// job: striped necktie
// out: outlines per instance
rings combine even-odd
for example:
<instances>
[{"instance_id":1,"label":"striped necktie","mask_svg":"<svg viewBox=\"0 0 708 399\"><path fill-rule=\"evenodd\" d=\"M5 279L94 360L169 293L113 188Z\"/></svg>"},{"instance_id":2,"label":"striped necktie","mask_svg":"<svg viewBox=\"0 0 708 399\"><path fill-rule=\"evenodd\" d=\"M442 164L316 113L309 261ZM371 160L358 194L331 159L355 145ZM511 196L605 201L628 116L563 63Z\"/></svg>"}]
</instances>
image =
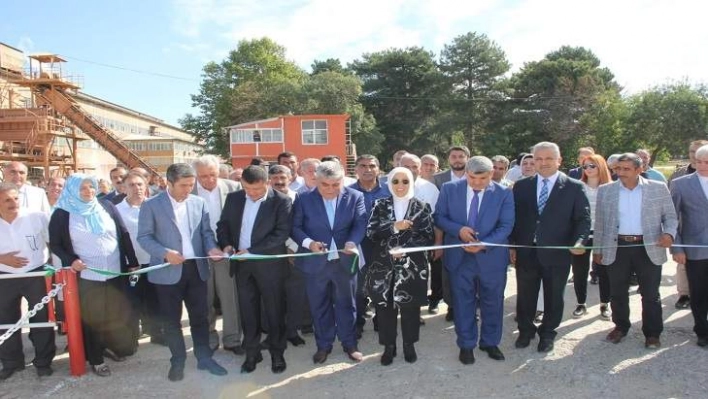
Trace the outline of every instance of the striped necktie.
<instances>
[{"instance_id":1,"label":"striped necktie","mask_svg":"<svg viewBox=\"0 0 708 399\"><path fill-rule=\"evenodd\" d=\"M549 180L544 178L542 181L543 184L541 190L540 194L538 198L538 215L542 214L547 202L549 194L548 184Z\"/></svg>"}]
</instances>

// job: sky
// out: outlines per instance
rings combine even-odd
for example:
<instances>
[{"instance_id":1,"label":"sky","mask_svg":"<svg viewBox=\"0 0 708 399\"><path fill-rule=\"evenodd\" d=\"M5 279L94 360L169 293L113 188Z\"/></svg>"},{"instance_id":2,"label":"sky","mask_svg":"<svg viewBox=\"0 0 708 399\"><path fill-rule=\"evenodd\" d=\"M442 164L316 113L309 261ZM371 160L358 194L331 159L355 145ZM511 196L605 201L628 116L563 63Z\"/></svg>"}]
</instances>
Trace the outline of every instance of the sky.
<instances>
[{"instance_id":1,"label":"sky","mask_svg":"<svg viewBox=\"0 0 708 399\"><path fill-rule=\"evenodd\" d=\"M700 0L355 0L124 0L111 2L80 0L29 3L21 1L4 0L1 13L0 41L30 54L44 52L59 54L68 60L63 73L82 77L84 92L175 124L187 113L199 113L193 107L190 95L198 93L202 68L209 61L221 62L240 41L267 36L287 48L287 57L309 72L313 60L339 58L344 64L360 58L363 54L394 48L421 46L437 54L456 37L471 31L486 35L504 50L514 72L564 45L583 46L592 50L615 75L625 94L634 94L658 85L681 81L708 84L708 26L705 22L708 2Z\"/></svg>"}]
</instances>

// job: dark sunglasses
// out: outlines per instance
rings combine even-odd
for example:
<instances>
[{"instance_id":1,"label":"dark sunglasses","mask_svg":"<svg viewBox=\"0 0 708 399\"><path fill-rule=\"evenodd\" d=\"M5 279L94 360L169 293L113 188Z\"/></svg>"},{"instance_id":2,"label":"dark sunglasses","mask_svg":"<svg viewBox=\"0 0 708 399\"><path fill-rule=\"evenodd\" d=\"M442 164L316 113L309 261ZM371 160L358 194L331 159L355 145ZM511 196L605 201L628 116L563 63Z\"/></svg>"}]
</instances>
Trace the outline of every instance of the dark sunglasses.
<instances>
[{"instance_id":1,"label":"dark sunglasses","mask_svg":"<svg viewBox=\"0 0 708 399\"><path fill-rule=\"evenodd\" d=\"M395 185L400 183L399 182L405 185L407 185L409 184L409 180L405 179L404 180L392 179L391 183Z\"/></svg>"},{"instance_id":2,"label":"dark sunglasses","mask_svg":"<svg viewBox=\"0 0 708 399\"><path fill-rule=\"evenodd\" d=\"M597 165L593 164L587 164L582 166L582 169L586 170L589 169L596 169L597 167Z\"/></svg>"}]
</instances>

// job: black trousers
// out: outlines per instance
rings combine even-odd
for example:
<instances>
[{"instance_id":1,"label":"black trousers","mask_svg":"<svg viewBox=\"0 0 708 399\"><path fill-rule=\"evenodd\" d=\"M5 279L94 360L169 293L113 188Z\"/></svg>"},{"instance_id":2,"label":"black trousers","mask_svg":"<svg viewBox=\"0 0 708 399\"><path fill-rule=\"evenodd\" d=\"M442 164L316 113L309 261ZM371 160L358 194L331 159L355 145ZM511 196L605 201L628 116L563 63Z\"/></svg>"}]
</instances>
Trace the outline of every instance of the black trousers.
<instances>
[{"instance_id":1,"label":"black trousers","mask_svg":"<svg viewBox=\"0 0 708 399\"><path fill-rule=\"evenodd\" d=\"M188 260L183 263L181 279L175 284L169 285L155 284L163 322L165 338L168 344L172 356L170 360L173 366L183 366L186 360L186 348L181 323L183 301L188 313L190 328L192 337L195 357L200 361L212 357L212 352L209 346L209 329L207 295L207 282L202 280L198 272L196 262L192 260Z\"/></svg>"},{"instance_id":2,"label":"black trousers","mask_svg":"<svg viewBox=\"0 0 708 399\"><path fill-rule=\"evenodd\" d=\"M429 257L430 261L430 283L431 293L428 298L430 302L438 302L443 299L443 279L442 275L443 271L442 257L437 259L438 260L433 260L433 255L431 252Z\"/></svg>"},{"instance_id":3,"label":"black trousers","mask_svg":"<svg viewBox=\"0 0 708 399\"><path fill-rule=\"evenodd\" d=\"M163 334L163 328L159 319L160 317L159 305L155 285L148 281L147 275L142 274L134 287L128 287L128 293L132 306L132 310L130 322L132 330L137 340L140 335L140 327L142 324L142 332L153 337L161 337ZM141 265L146 268L149 265Z\"/></svg>"},{"instance_id":4,"label":"black trousers","mask_svg":"<svg viewBox=\"0 0 708 399\"><path fill-rule=\"evenodd\" d=\"M390 304L384 306L376 304L376 312L379 329L378 333L379 337L379 343L382 345L395 345L397 337L397 317L399 312L399 308ZM401 321L401 330L402 340L404 344L411 344L415 343L419 340L420 320L420 306L404 306L400 307Z\"/></svg>"},{"instance_id":5,"label":"black trousers","mask_svg":"<svg viewBox=\"0 0 708 399\"><path fill-rule=\"evenodd\" d=\"M585 304L587 299L588 276L590 268L590 263L591 251L587 249L583 255L573 255L571 263L573 274L573 281L577 302L579 304ZM587 244L588 246L592 246L592 239Z\"/></svg>"},{"instance_id":6,"label":"black trousers","mask_svg":"<svg viewBox=\"0 0 708 399\"><path fill-rule=\"evenodd\" d=\"M312 326L312 317L310 312L307 294L305 277L301 270L292 264L288 263L287 270L287 276L284 283L285 289L286 334L286 337L293 337L297 335L297 330L303 326Z\"/></svg>"},{"instance_id":7,"label":"black trousers","mask_svg":"<svg viewBox=\"0 0 708 399\"><path fill-rule=\"evenodd\" d=\"M261 304L265 314L268 330L267 339L271 353L283 353L287 345L285 319L285 305L284 301L285 295L284 284L288 271L287 261L272 262L254 261L243 261L238 263L238 268L236 281L244 335L243 345L249 356L254 356L260 351L259 347L261 338Z\"/></svg>"},{"instance_id":8,"label":"black trousers","mask_svg":"<svg viewBox=\"0 0 708 399\"><path fill-rule=\"evenodd\" d=\"M607 267L610 281L612 319L618 329L626 333L631 326L628 289L630 275L635 271L637 276L642 299L642 331L646 337L659 337L663 330L663 324L661 302L659 291L662 267L653 263L649 258L644 247L633 247L623 246L621 240L617 249L615 261Z\"/></svg>"},{"instance_id":9,"label":"black trousers","mask_svg":"<svg viewBox=\"0 0 708 399\"><path fill-rule=\"evenodd\" d=\"M694 331L698 337L708 338L708 259L696 260L687 259L686 265L686 269L690 293L692 314L694 318Z\"/></svg>"},{"instance_id":10,"label":"black trousers","mask_svg":"<svg viewBox=\"0 0 708 399\"><path fill-rule=\"evenodd\" d=\"M17 279L6 279L0 280L0 324L14 324L21 318L21 299L25 297L30 307L40 302L43 297L47 294L44 277L29 277ZM54 327L45 328L31 328L29 337L33 344L35 351L34 365L38 367L50 366L56 352ZM0 346L0 358L3 368L19 368L25 365L21 331L17 331ZM48 312L46 306L28 321L33 322L48 322ZM6 332L8 330L0 330L0 335Z\"/></svg>"},{"instance_id":11,"label":"black trousers","mask_svg":"<svg viewBox=\"0 0 708 399\"><path fill-rule=\"evenodd\" d=\"M557 334L555 330L562 320L564 304L563 296L570 270L570 264L542 264L537 258L537 250L533 249L528 257L521 259L517 259L516 269L517 285L517 302L516 306L517 320L520 336L533 337L537 332L541 339L554 339ZM535 316L539 290L542 283L544 290L544 313L541 325L537 329L533 322Z\"/></svg>"},{"instance_id":12,"label":"black trousers","mask_svg":"<svg viewBox=\"0 0 708 399\"><path fill-rule=\"evenodd\" d=\"M120 356L127 356L135 353L137 345L130 327L130 320L131 308L127 298L125 287L128 281L123 277L117 277L104 281L95 281L79 278L79 292L84 345L87 359L91 365L101 365L104 361L103 352L107 347Z\"/></svg>"},{"instance_id":13,"label":"black trousers","mask_svg":"<svg viewBox=\"0 0 708 399\"><path fill-rule=\"evenodd\" d=\"M602 303L611 303L610 281L608 271L608 266L599 264L593 262L592 266L598 278L598 282L600 301Z\"/></svg>"}]
</instances>

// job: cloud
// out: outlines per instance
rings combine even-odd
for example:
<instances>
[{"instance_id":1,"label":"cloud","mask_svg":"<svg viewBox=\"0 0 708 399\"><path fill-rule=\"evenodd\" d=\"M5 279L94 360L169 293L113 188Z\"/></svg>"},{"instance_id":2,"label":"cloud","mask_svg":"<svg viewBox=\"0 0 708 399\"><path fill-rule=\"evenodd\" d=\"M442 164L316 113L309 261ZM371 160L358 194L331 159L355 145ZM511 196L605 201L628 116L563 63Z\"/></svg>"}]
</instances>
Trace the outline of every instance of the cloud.
<instances>
[{"instance_id":1,"label":"cloud","mask_svg":"<svg viewBox=\"0 0 708 399\"><path fill-rule=\"evenodd\" d=\"M358 58L363 54L395 47L421 46L438 54L444 45L459 35L472 31L485 34L503 48L516 71L526 62L541 59L544 55L564 45L583 46L591 49L615 74L619 83L632 92L673 79L689 78L695 82L708 81L708 54L703 50L708 39L708 32L702 19L708 9L708 2L669 2L658 0L606 0L584 1L550 0L481 0L469 1L447 0L361 0L357 2L330 0L277 0L262 2L239 0L174 0L173 30L179 33L179 42L172 46L171 50L195 53L201 58L219 61L242 40L268 36L285 47L289 58L306 68L316 59L338 58L345 63Z\"/></svg>"}]
</instances>

